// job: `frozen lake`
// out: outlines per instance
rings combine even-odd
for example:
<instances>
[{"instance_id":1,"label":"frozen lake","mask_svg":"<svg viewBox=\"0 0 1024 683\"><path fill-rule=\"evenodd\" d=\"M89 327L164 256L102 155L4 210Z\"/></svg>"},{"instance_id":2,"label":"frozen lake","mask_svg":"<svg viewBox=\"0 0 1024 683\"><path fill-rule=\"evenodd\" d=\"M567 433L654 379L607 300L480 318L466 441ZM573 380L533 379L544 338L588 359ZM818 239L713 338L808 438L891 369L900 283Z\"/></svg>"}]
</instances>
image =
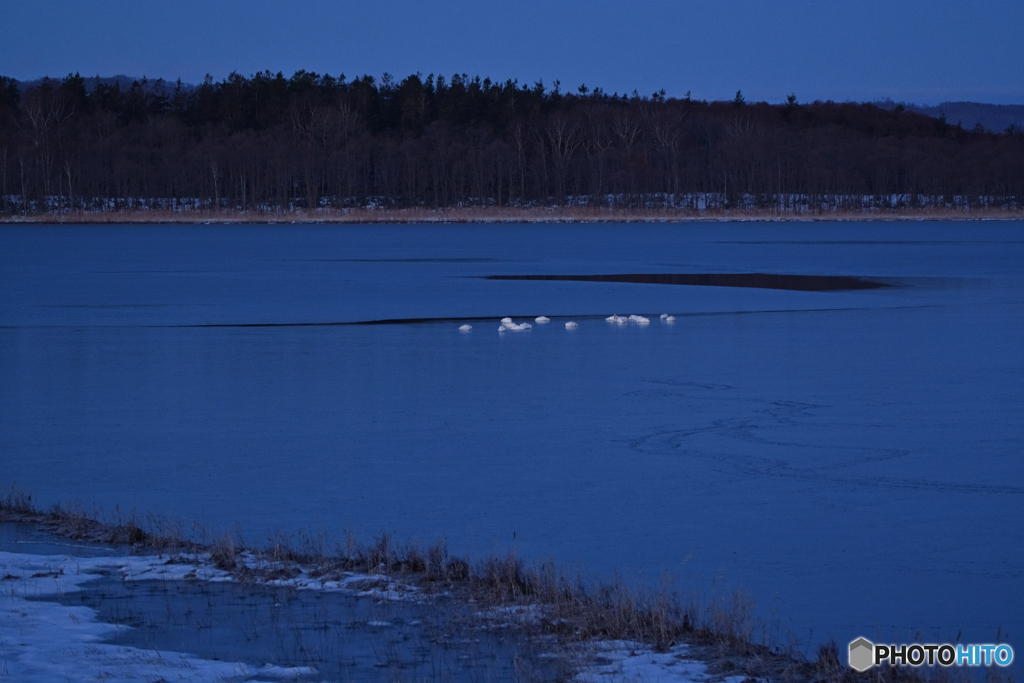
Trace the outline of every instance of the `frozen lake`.
<instances>
[{"instance_id":1,"label":"frozen lake","mask_svg":"<svg viewBox=\"0 0 1024 683\"><path fill-rule=\"evenodd\" d=\"M272 531L353 532L365 542L383 528L406 540L447 537L451 548L476 555L516 548L529 559L553 559L588 575L655 582L669 572L680 591L730 597L740 587L752 597L777 642L914 638L992 642L1001 626L1005 642L1019 646L1024 619L1024 222L847 223L647 225L241 226L0 226L0 484L16 482L42 504L79 499L85 506L158 513L259 539ZM483 279L487 276L752 273L855 276L894 285L852 292L592 281ZM529 321L543 313L553 321L524 332L498 334L500 317ZM607 324L611 313L652 317L648 326Z\"/></svg>"}]
</instances>

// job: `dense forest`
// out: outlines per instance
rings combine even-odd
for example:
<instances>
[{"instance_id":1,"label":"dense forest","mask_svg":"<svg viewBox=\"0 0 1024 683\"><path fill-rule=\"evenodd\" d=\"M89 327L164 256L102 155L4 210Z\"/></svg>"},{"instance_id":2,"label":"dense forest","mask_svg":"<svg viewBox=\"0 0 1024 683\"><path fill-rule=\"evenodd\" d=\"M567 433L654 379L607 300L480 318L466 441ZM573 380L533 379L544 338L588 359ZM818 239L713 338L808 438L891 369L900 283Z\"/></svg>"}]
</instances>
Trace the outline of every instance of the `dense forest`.
<instances>
[{"instance_id":1,"label":"dense forest","mask_svg":"<svg viewBox=\"0 0 1024 683\"><path fill-rule=\"evenodd\" d=\"M371 206L409 207L590 205L624 207L820 209L937 205L1019 207L1024 196L1024 133L1012 129L1000 134L968 129L897 107L889 110L870 104L823 102L747 103L740 92L733 101L708 102L685 98L611 94L584 86L574 90L466 77L344 78L301 71L290 77L266 72L189 86L142 80L125 87L100 82L90 89L79 75L44 80L23 90L13 78L0 78L0 213L139 208L263 211Z\"/></svg>"}]
</instances>

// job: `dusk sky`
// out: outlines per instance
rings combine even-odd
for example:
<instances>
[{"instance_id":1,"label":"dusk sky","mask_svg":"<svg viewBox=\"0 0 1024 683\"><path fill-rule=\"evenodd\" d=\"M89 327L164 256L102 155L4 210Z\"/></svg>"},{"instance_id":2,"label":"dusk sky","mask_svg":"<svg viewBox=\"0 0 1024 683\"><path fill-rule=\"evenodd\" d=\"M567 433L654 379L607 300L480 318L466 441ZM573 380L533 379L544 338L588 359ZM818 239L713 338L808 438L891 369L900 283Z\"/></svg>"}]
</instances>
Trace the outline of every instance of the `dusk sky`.
<instances>
[{"instance_id":1,"label":"dusk sky","mask_svg":"<svg viewBox=\"0 0 1024 683\"><path fill-rule=\"evenodd\" d=\"M39 0L4 3L0 33L0 74L24 80L79 71L85 76L124 74L199 82L207 72L219 80L234 70L246 75L266 69L291 74L299 68L351 77L364 74L464 73L525 82L561 80L563 91L585 83L612 91L649 93L664 88L673 97L690 91L700 99L729 99L741 88L747 99L780 102L792 91L801 99L868 100L886 98L932 104L951 99L1024 104L1024 3L1019 0L774 0L654 0L569 2L564 0L450 0L434 3L409 0L298 0L236 0L157 2L153 0Z\"/></svg>"}]
</instances>

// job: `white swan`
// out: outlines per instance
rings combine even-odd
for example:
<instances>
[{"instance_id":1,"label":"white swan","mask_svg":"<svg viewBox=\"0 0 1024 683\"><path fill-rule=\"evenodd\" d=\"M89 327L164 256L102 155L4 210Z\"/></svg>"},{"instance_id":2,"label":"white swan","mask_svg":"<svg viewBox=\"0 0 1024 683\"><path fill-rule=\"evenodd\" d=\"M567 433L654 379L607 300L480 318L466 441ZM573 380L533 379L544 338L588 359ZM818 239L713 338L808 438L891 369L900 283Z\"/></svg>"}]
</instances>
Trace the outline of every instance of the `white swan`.
<instances>
[{"instance_id":1,"label":"white swan","mask_svg":"<svg viewBox=\"0 0 1024 683\"><path fill-rule=\"evenodd\" d=\"M573 321L570 321L565 323L565 328L568 330L576 329L579 327L578 323L577 323Z\"/></svg>"},{"instance_id":2,"label":"white swan","mask_svg":"<svg viewBox=\"0 0 1024 683\"><path fill-rule=\"evenodd\" d=\"M458 328L460 332L468 332L472 330L472 326L468 324L463 324Z\"/></svg>"},{"instance_id":3,"label":"white swan","mask_svg":"<svg viewBox=\"0 0 1024 683\"><path fill-rule=\"evenodd\" d=\"M635 323L643 325L651 323L649 319L643 316L637 315L630 315L628 320Z\"/></svg>"},{"instance_id":4,"label":"white swan","mask_svg":"<svg viewBox=\"0 0 1024 683\"><path fill-rule=\"evenodd\" d=\"M517 332L531 329L532 325L528 323L518 324L514 323L511 318L504 318L498 331L513 331Z\"/></svg>"},{"instance_id":5,"label":"white swan","mask_svg":"<svg viewBox=\"0 0 1024 683\"><path fill-rule=\"evenodd\" d=\"M535 319L535 323L536 322L540 324L545 324L551 321L548 317L541 315Z\"/></svg>"},{"instance_id":6,"label":"white swan","mask_svg":"<svg viewBox=\"0 0 1024 683\"><path fill-rule=\"evenodd\" d=\"M606 318L606 322L609 322L613 323L617 322L618 318L617 314L612 314L612 315Z\"/></svg>"},{"instance_id":7,"label":"white swan","mask_svg":"<svg viewBox=\"0 0 1024 683\"><path fill-rule=\"evenodd\" d=\"M675 316L670 315L665 318L665 322L669 323L673 323L676 319Z\"/></svg>"},{"instance_id":8,"label":"white swan","mask_svg":"<svg viewBox=\"0 0 1024 683\"><path fill-rule=\"evenodd\" d=\"M667 319L669 317L668 314L664 313L660 315L660 319L663 320Z\"/></svg>"}]
</instances>

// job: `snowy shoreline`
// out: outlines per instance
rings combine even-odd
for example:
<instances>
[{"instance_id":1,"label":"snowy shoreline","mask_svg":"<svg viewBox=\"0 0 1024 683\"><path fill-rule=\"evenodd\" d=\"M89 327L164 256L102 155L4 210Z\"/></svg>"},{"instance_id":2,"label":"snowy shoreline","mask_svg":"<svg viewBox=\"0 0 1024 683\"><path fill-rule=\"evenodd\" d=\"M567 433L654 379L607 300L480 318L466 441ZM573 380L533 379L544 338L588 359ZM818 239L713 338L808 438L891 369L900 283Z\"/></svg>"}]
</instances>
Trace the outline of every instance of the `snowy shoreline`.
<instances>
[{"instance_id":1,"label":"snowy shoreline","mask_svg":"<svg viewBox=\"0 0 1024 683\"><path fill-rule=\"evenodd\" d=\"M306 210L177 209L164 207L160 203L121 209L59 210L55 209L32 213L0 215L0 224L49 224L53 223L82 224L287 224L292 223L309 224L508 223L629 223L826 222L1014 221L1024 219L1024 211L1019 208L978 207L972 208L923 205L912 207L845 209L832 206L818 209L806 208L802 210L748 207L742 208L710 208L697 210L662 206L643 208L568 206L409 208L367 207Z\"/></svg>"},{"instance_id":2,"label":"snowy shoreline","mask_svg":"<svg viewBox=\"0 0 1024 683\"><path fill-rule=\"evenodd\" d=\"M815 665L756 644L722 613L718 631L698 624L694 608L684 608L674 596L638 591L620 584L575 585L552 566L527 567L514 555L471 563L467 558L449 556L443 542L424 550L410 546L399 548L384 534L370 546L349 548L347 557L292 549L283 538L267 549L244 549L226 537L208 545L145 531L132 520L112 525L55 507L50 513L34 509L27 494L15 493L0 499L0 523L15 524L84 545L117 545L125 556L84 557L85 553L52 555L0 552L0 660L16 681L50 681L60 670L88 670L118 680L160 680L168 669L187 680L309 680L310 668L260 667L250 664L215 662L209 667L193 655L138 650L101 643L125 627L99 622L95 610L37 601L42 596L59 596L83 590L83 584L103 576L118 576L122 582L199 582L210 585L231 583L265 589L286 588L303 592L336 593L381 602L428 605L439 597L469 608L474 628L511 633L542 648L575 681L671 681L810 680Z\"/></svg>"},{"instance_id":3,"label":"snowy shoreline","mask_svg":"<svg viewBox=\"0 0 1024 683\"><path fill-rule=\"evenodd\" d=\"M101 679L115 682L173 680L208 681L256 681L321 680L314 666L285 666L209 660L184 652L142 649L104 642L131 627L102 621L94 609L50 601L88 589L88 583L113 573L123 582L165 581L223 583L238 580L228 572L215 567L210 553L175 557L164 555L112 557L82 557L70 555L39 555L0 551L0 679L31 683L70 678L81 680ZM746 676L723 677L710 675L707 665L692 658L687 645L677 645L661 653L634 641L597 641L574 646L570 655L551 654L547 657L570 656L578 663L572 679L581 683L604 681L672 681L740 683ZM383 575L353 574L336 581L318 581L303 573L292 578L267 580L266 586L288 586L301 590L339 591L355 596L385 600L418 600L417 588ZM535 611L497 608L477 613L496 629L535 619ZM240 561L257 569L261 561L254 555L246 554ZM369 626L389 626L388 622L369 622Z\"/></svg>"},{"instance_id":4,"label":"snowy shoreline","mask_svg":"<svg viewBox=\"0 0 1024 683\"><path fill-rule=\"evenodd\" d=\"M204 660L185 653L143 650L104 643L105 639L129 627L97 621L95 610L84 607L70 607L39 599L79 591L100 572L112 569L122 572L124 581L137 581L157 578L163 580L184 580L190 576L203 581L229 581L225 573L203 565L166 564L166 559L158 556L113 558L109 557L41 556L0 551L0 679L29 683L59 680L104 680L116 683L161 680L230 681L270 681L293 680L316 672L308 667L255 667L241 663Z\"/></svg>"}]
</instances>

